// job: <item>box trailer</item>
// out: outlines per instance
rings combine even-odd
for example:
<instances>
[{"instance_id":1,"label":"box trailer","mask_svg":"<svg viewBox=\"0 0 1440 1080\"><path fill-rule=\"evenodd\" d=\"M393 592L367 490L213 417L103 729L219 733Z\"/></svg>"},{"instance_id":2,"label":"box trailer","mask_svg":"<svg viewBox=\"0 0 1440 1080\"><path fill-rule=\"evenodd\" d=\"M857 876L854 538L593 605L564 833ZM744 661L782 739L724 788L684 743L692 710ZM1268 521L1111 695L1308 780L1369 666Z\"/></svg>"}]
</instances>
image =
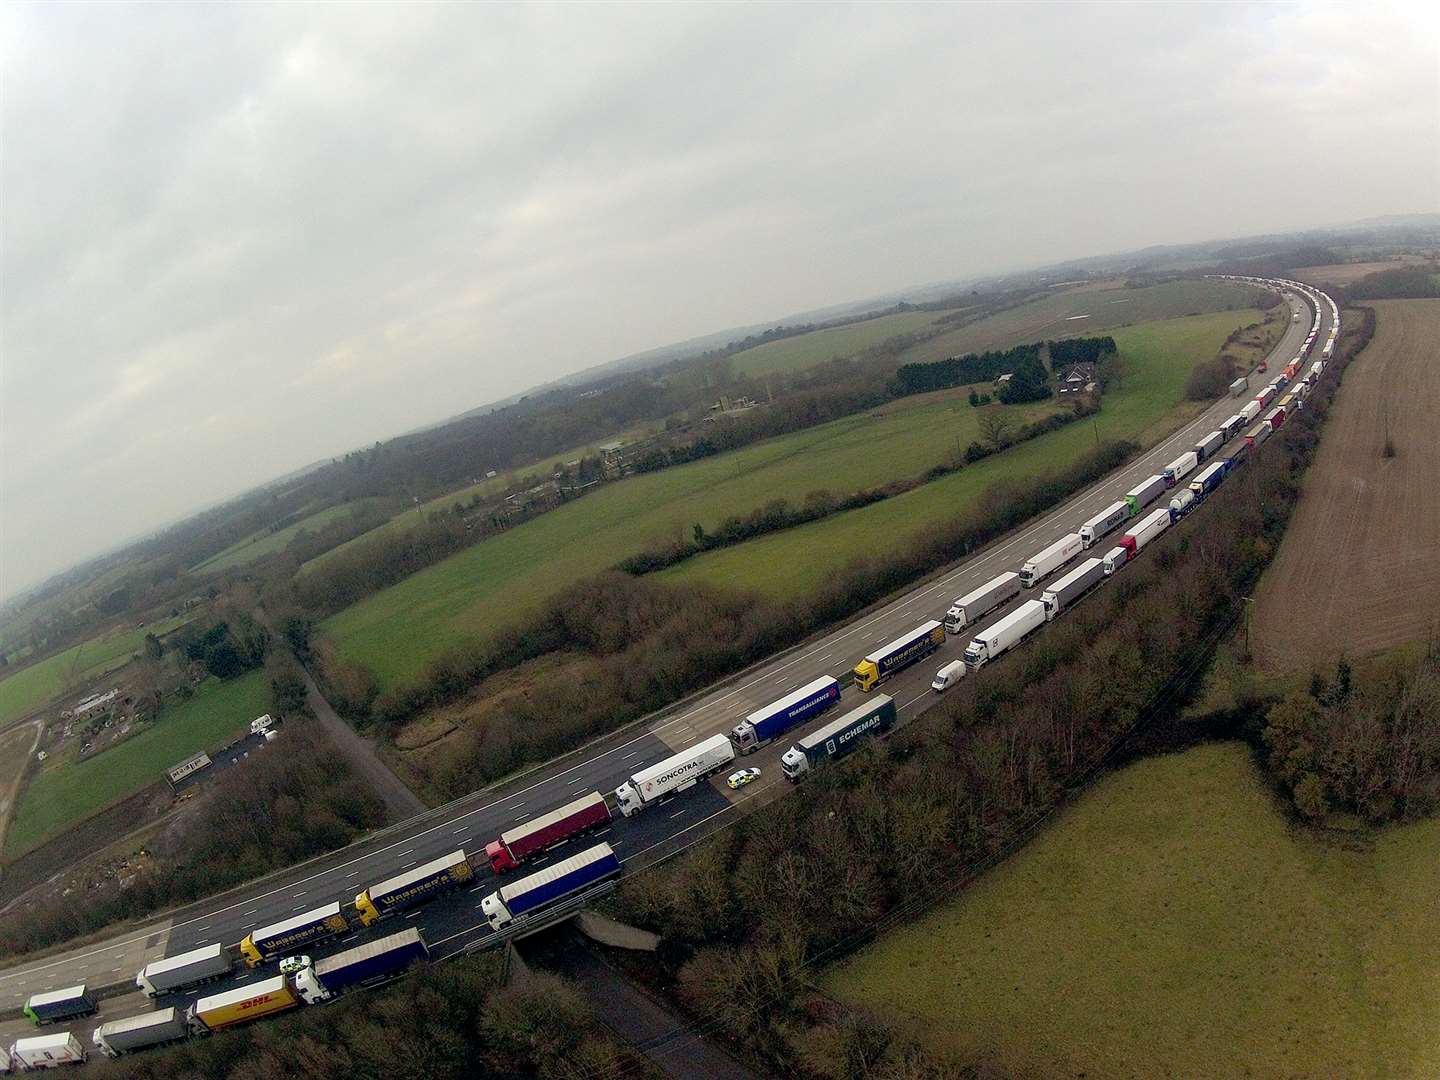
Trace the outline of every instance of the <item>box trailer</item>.
<instances>
[{"instance_id":1,"label":"box trailer","mask_svg":"<svg viewBox=\"0 0 1440 1080\"><path fill-rule=\"evenodd\" d=\"M488 844L486 851L492 870L497 874L516 869L524 862L566 841L607 824L611 821L611 813L605 797L596 791L500 834L499 839Z\"/></svg>"},{"instance_id":2,"label":"box trailer","mask_svg":"<svg viewBox=\"0 0 1440 1080\"><path fill-rule=\"evenodd\" d=\"M1044 602L1038 600L1030 600L977 635L964 651L964 658L969 668L974 670L997 658L1022 640L1046 621Z\"/></svg>"},{"instance_id":3,"label":"box trailer","mask_svg":"<svg viewBox=\"0 0 1440 1080\"><path fill-rule=\"evenodd\" d=\"M1198 498L1202 498L1212 492L1224 478L1230 467L1229 459L1220 459L1207 466L1191 481L1189 488Z\"/></svg>"},{"instance_id":4,"label":"box trailer","mask_svg":"<svg viewBox=\"0 0 1440 1080\"><path fill-rule=\"evenodd\" d=\"M96 1012L98 1007L96 1001L88 992L85 983L32 995L21 1009L34 1025L38 1026Z\"/></svg>"},{"instance_id":5,"label":"box trailer","mask_svg":"<svg viewBox=\"0 0 1440 1080\"><path fill-rule=\"evenodd\" d=\"M19 1039L10 1048L11 1066L24 1070L48 1069L70 1064L83 1064L87 1059L88 1055L80 1041L72 1032L58 1032L52 1034Z\"/></svg>"},{"instance_id":6,"label":"box trailer","mask_svg":"<svg viewBox=\"0 0 1440 1080\"><path fill-rule=\"evenodd\" d=\"M1214 430L1194 446L1197 456L1197 465L1207 460L1217 451L1221 448L1226 440L1226 433L1222 430Z\"/></svg>"},{"instance_id":7,"label":"box trailer","mask_svg":"<svg viewBox=\"0 0 1440 1080\"><path fill-rule=\"evenodd\" d=\"M1165 506L1148 515L1120 539L1120 546L1126 548L1130 558L1134 558L1146 545L1157 537L1171 525L1173 521L1169 507Z\"/></svg>"},{"instance_id":8,"label":"box trailer","mask_svg":"<svg viewBox=\"0 0 1440 1080\"><path fill-rule=\"evenodd\" d=\"M1079 532L1084 547L1088 549L1100 539L1132 516L1129 503L1123 500L1112 503L1102 511L1089 519L1083 524Z\"/></svg>"},{"instance_id":9,"label":"box trailer","mask_svg":"<svg viewBox=\"0 0 1440 1080\"><path fill-rule=\"evenodd\" d=\"M1125 547L1117 546L1110 549L1106 554L1103 561L1105 575L1109 576L1122 567L1129 560L1129 551Z\"/></svg>"},{"instance_id":10,"label":"box trailer","mask_svg":"<svg viewBox=\"0 0 1440 1080\"><path fill-rule=\"evenodd\" d=\"M1070 561L1084 550L1085 545L1079 532L1068 534L1044 548L1023 565L1020 571L1020 579L1023 587L1028 588L1035 586L1038 582Z\"/></svg>"},{"instance_id":11,"label":"box trailer","mask_svg":"<svg viewBox=\"0 0 1440 1080\"><path fill-rule=\"evenodd\" d=\"M1242 420L1241 428L1246 424L1251 423L1260 413L1262 408L1261 404L1257 401L1252 400L1246 404L1240 413Z\"/></svg>"},{"instance_id":12,"label":"box trailer","mask_svg":"<svg viewBox=\"0 0 1440 1080\"><path fill-rule=\"evenodd\" d=\"M939 621L930 620L865 657L853 670L855 685L863 692L869 693L879 683L932 653L945 643L945 629Z\"/></svg>"},{"instance_id":13,"label":"box trailer","mask_svg":"<svg viewBox=\"0 0 1440 1080\"><path fill-rule=\"evenodd\" d=\"M971 592L957 598L944 617L943 624L947 633L956 634L965 627L1011 599L1021 591L1019 573L1008 572L998 576Z\"/></svg>"},{"instance_id":14,"label":"box trailer","mask_svg":"<svg viewBox=\"0 0 1440 1080\"><path fill-rule=\"evenodd\" d=\"M1129 504L1131 516L1134 516L1160 496L1167 488L1164 477L1160 475L1156 475L1149 478L1126 493L1125 500Z\"/></svg>"},{"instance_id":15,"label":"box trailer","mask_svg":"<svg viewBox=\"0 0 1440 1080\"><path fill-rule=\"evenodd\" d=\"M1243 427L1246 421L1243 415L1237 413L1226 419L1221 426L1221 431L1227 441L1235 436Z\"/></svg>"},{"instance_id":16,"label":"box trailer","mask_svg":"<svg viewBox=\"0 0 1440 1080\"><path fill-rule=\"evenodd\" d=\"M376 984L397 977L413 964L429 957L429 949L419 929L411 928L313 962L306 956L283 962L282 971L288 967L293 977L294 989L307 1004L322 1003L356 986Z\"/></svg>"},{"instance_id":17,"label":"box trailer","mask_svg":"<svg viewBox=\"0 0 1440 1080\"><path fill-rule=\"evenodd\" d=\"M1254 397L1253 402L1259 405L1261 409L1267 408L1275 396L1276 391L1273 385L1267 385Z\"/></svg>"},{"instance_id":18,"label":"box trailer","mask_svg":"<svg viewBox=\"0 0 1440 1080\"><path fill-rule=\"evenodd\" d=\"M202 1035L278 1013L298 1006L301 1000L285 975L278 975L249 986L241 987L199 999L186 1013L187 1024L192 1034Z\"/></svg>"},{"instance_id":19,"label":"box trailer","mask_svg":"<svg viewBox=\"0 0 1440 1080\"><path fill-rule=\"evenodd\" d=\"M1285 417L1285 411L1281 406L1277 406L1267 412L1262 418L1263 422L1269 425L1272 431L1278 430L1283 424Z\"/></svg>"},{"instance_id":20,"label":"box trailer","mask_svg":"<svg viewBox=\"0 0 1440 1080\"><path fill-rule=\"evenodd\" d=\"M717 734L632 775L615 790L616 803L626 817L632 816L667 795L688 789L704 778L722 769L734 759L734 749L727 734Z\"/></svg>"},{"instance_id":21,"label":"box trailer","mask_svg":"<svg viewBox=\"0 0 1440 1080\"><path fill-rule=\"evenodd\" d=\"M747 715L745 719L732 730L731 739L738 753L747 754L754 752L791 729L821 714L838 703L841 695L839 682L832 677L824 677L813 681L772 703Z\"/></svg>"},{"instance_id":22,"label":"box trailer","mask_svg":"<svg viewBox=\"0 0 1440 1080\"><path fill-rule=\"evenodd\" d=\"M359 893L354 901L362 925L371 926L387 915L427 901L441 893L471 881L475 875L466 854L462 849L390 878Z\"/></svg>"},{"instance_id":23,"label":"box trailer","mask_svg":"<svg viewBox=\"0 0 1440 1080\"><path fill-rule=\"evenodd\" d=\"M217 942L147 964L135 977L135 984L150 998L216 979L229 973L232 967L232 960L223 943Z\"/></svg>"},{"instance_id":24,"label":"box trailer","mask_svg":"<svg viewBox=\"0 0 1440 1080\"><path fill-rule=\"evenodd\" d=\"M1244 438L1247 445L1252 449L1258 448L1270 435L1273 430L1268 423L1261 421L1246 432Z\"/></svg>"},{"instance_id":25,"label":"box trailer","mask_svg":"<svg viewBox=\"0 0 1440 1080\"><path fill-rule=\"evenodd\" d=\"M1105 578L1104 561L1098 558L1091 558L1048 587L1041 597L1041 601L1045 608L1045 619L1050 622L1063 610L1072 604Z\"/></svg>"},{"instance_id":26,"label":"box trailer","mask_svg":"<svg viewBox=\"0 0 1440 1080\"><path fill-rule=\"evenodd\" d=\"M1195 469L1199 461L1199 455L1192 449L1179 456L1161 471L1165 479L1167 488L1173 487L1185 476Z\"/></svg>"},{"instance_id":27,"label":"box trailer","mask_svg":"<svg viewBox=\"0 0 1440 1080\"><path fill-rule=\"evenodd\" d=\"M109 1057L114 1058L139 1050L181 1040L188 1036L189 1029L184 1012L172 1007L101 1024L92 1034L92 1041L95 1047Z\"/></svg>"},{"instance_id":28,"label":"box trailer","mask_svg":"<svg viewBox=\"0 0 1440 1080\"><path fill-rule=\"evenodd\" d=\"M1197 503L1197 495L1187 487L1178 491L1174 497L1170 500L1168 506L1172 519L1172 523L1190 512Z\"/></svg>"},{"instance_id":29,"label":"box trailer","mask_svg":"<svg viewBox=\"0 0 1440 1080\"><path fill-rule=\"evenodd\" d=\"M542 910L620 874L622 865L608 844L602 843L506 886L485 897L480 907L493 929L501 930L516 919Z\"/></svg>"},{"instance_id":30,"label":"box trailer","mask_svg":"<svg viewBox=\"0 0 1440 1080\"><path fill-rule=\"evenodd\" d=\"M351 929L349 922L341 912L339 902L333 903L255 930L241 941L239 948L241 957L251 969L267 960L290 953L315 941L346 932Z\"/></svg>"},{"instance_id":31,"label":"box trailer","mask_svg":"<svg viewBox=\"0 0 1440 1080\"><path fill-rule=\"evenodd\" d=\"M782 773L794 784L808 771L827 761L846 756L871 738L889 731L896 724L897 712L893 698L882 694L796 741L781 757Z\"/></svg>"},{"instance_id":32,"label":"box trailer","mask_svg":"<svg viewBox=\"0 0 1440 1080\"><path fill-rule=\"evenodd\" d=\"M1230 395L1237 397L1242 396L1249 387L1249 383L1248 376L1243 376L1233 381L1230 385L1229 390Z\"/></svg>"}]
</instances>

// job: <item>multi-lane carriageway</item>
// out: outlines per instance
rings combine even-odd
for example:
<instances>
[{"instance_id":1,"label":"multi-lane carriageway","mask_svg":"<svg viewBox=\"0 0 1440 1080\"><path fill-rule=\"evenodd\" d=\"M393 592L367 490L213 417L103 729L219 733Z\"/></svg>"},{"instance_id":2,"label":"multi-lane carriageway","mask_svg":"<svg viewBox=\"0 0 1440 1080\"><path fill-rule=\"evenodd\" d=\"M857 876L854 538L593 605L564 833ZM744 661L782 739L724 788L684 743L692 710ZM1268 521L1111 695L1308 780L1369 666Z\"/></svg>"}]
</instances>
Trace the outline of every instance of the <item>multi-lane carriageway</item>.
<instances>
[{"instance_id":1,"label":"multi-lane carriageway","mask_svg":"<svg viewBox=\"0 0 1440 1080\"><path fill-rule=\"evenodd\" d=\"M746 713L823 674L842 675L871 650L928 619L939 618L955 598L1003 571L1018 569L1029 555L1068 532L1183 452L1244 404L1229 397L1218 401L1152 449L1047 514L881 607L868 611L840 629L788 651L715 688L492 789L476 793L379 832L351 846L175 913L170 919L93 946L0 972L0 1011L15 1009L32 993L83 982L100 987L129 980L147 961L219 940L233 945L252 929L335 900L351 900L362 888L458 848L483 856L484 845L506 828L595 789L608 793L633 772L707 736L730 729ZM783 739L742 761L763 768L762 781L736 793L724 788L722 775L628 820L619 817L603 835L632 872L686 847L734 820L741 808L777 797L787 788L777 761L791 740ZM336 948L418 924L438 957L483 946L492 933L477 909L482 896L496 888L496 879L481 869L474 885L334 943ZM971 634L950 639L932 658L889 680L882 689L896 699L903 724L936 702L928 685L937 666L959 657ZM1268 359L1275 373L1300 349L1311 322L1293 291L1284 290L1302 310ZM103 1009L103 1016L128 1015L144 1007L129 993ZM835 713L852 706L862 695L849 688ZM241 980L265 977L268 967L238 975ZM1321 338L1329 331L1330 313L1323 303Z\"/></svg>"}]
</instances>

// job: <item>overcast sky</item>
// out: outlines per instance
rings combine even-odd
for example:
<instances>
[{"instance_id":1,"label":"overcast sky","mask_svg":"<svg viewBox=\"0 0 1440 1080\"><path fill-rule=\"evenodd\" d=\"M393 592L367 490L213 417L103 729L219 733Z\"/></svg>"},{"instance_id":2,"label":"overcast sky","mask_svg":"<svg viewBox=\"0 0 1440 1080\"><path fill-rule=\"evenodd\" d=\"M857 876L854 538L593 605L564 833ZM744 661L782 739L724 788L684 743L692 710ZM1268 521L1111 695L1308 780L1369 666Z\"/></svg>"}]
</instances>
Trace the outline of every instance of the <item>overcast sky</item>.
<instances>
[{"instance_id":1,"label":"overcast sky","mask_svg":"<svg viewBox=\"0 0 1440 1080\"><path fill-rule=\"evenodd\" d=\"M1440 25L1418 8L1247 6L866 6L7 5L0 14L3 350L0 386L0 595L151 527L295 468L609 359L693 335L915 284L1160 243L1214 238L1440 208Z\"/></svg>"}]
</instances>

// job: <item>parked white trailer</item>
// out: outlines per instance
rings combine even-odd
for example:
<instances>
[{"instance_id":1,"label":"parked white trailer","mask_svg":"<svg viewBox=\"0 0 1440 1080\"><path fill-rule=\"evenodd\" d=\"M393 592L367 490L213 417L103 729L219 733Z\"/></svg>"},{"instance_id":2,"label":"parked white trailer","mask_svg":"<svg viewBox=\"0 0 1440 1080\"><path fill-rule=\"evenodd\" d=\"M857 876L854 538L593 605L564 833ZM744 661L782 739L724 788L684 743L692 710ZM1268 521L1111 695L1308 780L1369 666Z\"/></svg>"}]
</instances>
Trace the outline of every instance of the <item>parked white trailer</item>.
<instances>
[{"instance_id":1,"label":"parked white trailer","mask_svg":"<svg viewBox=\"0 0 1440 1080\"><path fill-rule=\"evenodd\" d=\"M59 1032L51 1034L19 1039L9 1049L14 1066L27 1070L56 1068L63 1065L84 1063L87 1059L87 1053L77 1037L71 1032Z\"/></svg>"},{"instance_id":2,"label":"parked white trailer","mask_svg":"<svg viewBox=\"0 0 1440 1080\"><path fill-rule=\"evenodd\" d=\"M1083 544L1087 549L1131 516L1129 504L1122 500L1113 503L1102 511L1086 521L1082 526L1079 533Z\"/></svg>"},{"instance_id":3,"label":"parked white trailer","mask_svg":"<svg viewBox=\"0 0 1440 1080\"><path fill-rule=\"evenodd\" d=\"M1129 558L1129 550L1122 546L1118 546L1109 550L1106 554L1103 561L1105 575L1109 576L1125 565Z\"/></svg>"},{"instance_id":4,"label":"parked white trailer","mask_svg":"<svg viewBox=\"0 0 1440 1080\"><path fill-rule=\"evenodd\" d=\"M624 816L632 816L666 795L688 789L704 778L720 770L735 758L733 746L727 734L717 734L633 775L615 790L615 797Z\"/></svg>"},{"instance_id":5,"label":"parked white trailer","mask_svg":"<svg viewBox=\"0 0 1440 1080\"><path fill-rule=\"evenodd\" d=\"M1083 550L1085 546L1079 533L1070 533L1040 551L1021 567L1020 578L1022 586L1029 588L1035 585L1042 579L1066 564Z\"/></svg>"},{"instance_id":6,"label":"parked white trailer","mask_svg":"<svg viewBox=\"0 0 1440 1080\"><path fill-rule=\"evenodd\" d=\"M1249 386L1248 376L1242 376L1230 384L1229 391L1231 396L1241 396L1245 393Z\"/></svg>"},{"instance_id":7,"label":"parked white trailer","mask_svg":"<svg viewBox=\"0 0 1440 1080\"><path fill-rule=\"evenodd\" d=\"M1226 440L1226 433L1222 430L1215 430L1210 433L1202 440L1196 444L1195 449L1199 463L1207 460L1217 451L1221 448Z\"/></svg>"},{"instance_id":8,"label":"parked white trailer","mask_svg":"<svg viewBox=\"0 0 1440 1080\"><path fill-rule=\"evenodd\" d=\"M1158 509L1149 514L1121 538L1120 546L1128 550L1130 559L1134 557L1140 550L1157 537L1172 524L1172 517L1169 506Z\"/></svg>"},{"instance_id":9,"label":"parked white trailer","mask_svg":"<svg viewBox=\"0 0 1440 1080\"><path fill-rule=\"evenodd\" d=\"M944 617L944 627L947 633L955 634L1018 594L1021 590L1020 575L1014 572L1007 572L996 577L969 593L957 598Z\"/></svg>"},{"instance_id":10,"label":"parked white trailer","mask_svg":"<svg viewBox=\"0 0 1440 1080\"><path fill-rule=\"evenodd\" d=\"M92 1040L97 1049L113 1059L126 1053L183 1039L190 1034L185 1013L172 1007L105 1023L94 1030Z\"/></svg>"},{"instance_id":11,"label":"parked white trailer","mask_svg":"<svg viewBox=\"0 0 1440 1080\"><path fill-rule=\"evenodd\" d=\"M1157 474L1149 478L1126 493L1125 499L1130 506L1132 516L1136 515L1164 492L1167 488L1164 476Z\"/></svg>"},{"instance_id":12,"label":"parked white trailer","mask_svg":"<svg viewBox=\"0 0 1440 1080\"><path fill-rule=\"evenodd\" d=\"M1245 423L1245 419L1242 415L1237 413L1226 419L1221 426L1221 430L1226 439L1233 438L1243 427Z\"/></svg>"},{"instance_id":13,"label":"parked white trailer","mask_svg":"<svg viewBox=\"0 0 1440 1080\"><path fill-rule=\"evenodd\" d=\"M1042 596L1041 601L1045 608L1045 621L1051 621L1106 577L1103 559L1091 558L1048 587Z\"/></svg>"},{"instance_id":14,"label":"parked white trailer","mask_svg":"<svg viewBox=\"0 0 1440 1080\"><path fill-rule=\"evenodd\" d=\"M135 976L136 985L150 998L220 977L231 970L232 962L223 943L218 942L211 945L200 947L175 956L151 962Z\"/></svg>"},{"instance_id":15,"label":"parked white trailer","mask_svg":"<svg viewBox=\"0 0 1440 1080\"><path fill-rule=\"evenodd\" d=\"M977 635L963 653L965 661L972 670L977 669L1021 642L1024 638L1044 624L1046 620L1044 602L1031 599Z\"/></svg>"},{"instance_id":16,"label":"parked white trailer","mask_svg":"<svg viewBox=\"0 0 1440 1080\"><path fill-rule=\"evenodd\" d=\"M1165 478L1167 487L1172 487L1198 465L1199 456L1193 449L1179 456L1165 467L1162 474Z\"/></svg>"},{"instance_id":17,"label":"parked white trailer","mask_svg":"<svg viewBox=\"0 0 1440 1080\"><path fill-rule=\"evenodd\" d=\"M1242 426L1253 421L1256 416L1258 416L1263 406L1258 401L1252 400L1245 405L1240 414L1242 421Z\"/></svg>"}]
</instances>

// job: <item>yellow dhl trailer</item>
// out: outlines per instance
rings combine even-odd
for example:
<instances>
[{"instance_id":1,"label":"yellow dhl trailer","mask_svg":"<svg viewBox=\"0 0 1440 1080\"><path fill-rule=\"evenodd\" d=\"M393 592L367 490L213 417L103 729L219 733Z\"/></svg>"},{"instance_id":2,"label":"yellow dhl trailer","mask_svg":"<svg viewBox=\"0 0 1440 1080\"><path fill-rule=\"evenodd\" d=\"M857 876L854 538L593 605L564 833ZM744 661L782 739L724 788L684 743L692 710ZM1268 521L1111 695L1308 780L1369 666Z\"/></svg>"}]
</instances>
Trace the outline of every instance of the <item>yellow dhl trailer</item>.
<instances>
[{"instance_id":1,"label":"yellow dhl trailer","mask_svg":"<svg viewBox=\"0 0 1440 1080\"><path fill-rule=\"evenodd\" d=\"M192 1033L203 1034L278 1013L300 1005L301 999L284 975L265 980L249 987L242 987L200 999L187 1010L187 1023Z\"/></svg>"}]
</instances>

